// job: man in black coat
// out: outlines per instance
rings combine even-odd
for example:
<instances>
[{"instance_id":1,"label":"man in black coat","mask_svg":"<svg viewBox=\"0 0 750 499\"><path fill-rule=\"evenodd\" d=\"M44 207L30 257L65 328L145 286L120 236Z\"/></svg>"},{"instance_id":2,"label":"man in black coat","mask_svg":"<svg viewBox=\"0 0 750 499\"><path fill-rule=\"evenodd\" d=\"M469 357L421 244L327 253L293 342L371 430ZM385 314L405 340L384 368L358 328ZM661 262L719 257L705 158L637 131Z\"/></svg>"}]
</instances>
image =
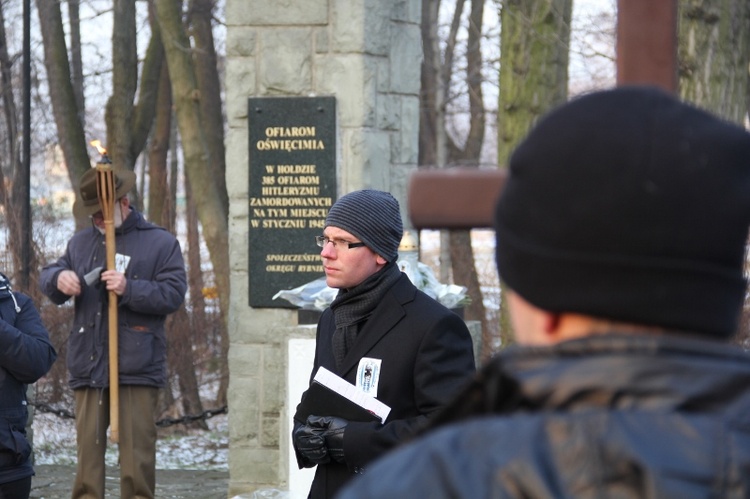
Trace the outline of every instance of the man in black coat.
<instances>
[{"instance_id":1,"label":"man in black coat","mask_svg":"<svg viewBox=\"0 0 750 499\"><path fill-rule=\"evenodd\" d=\"M505 350L479 373L473 383L433 423L437 426L418 441L395 452L369 467L367 475L351 483L339 497L344 499L428 497L435 498L521 497L546 498L618 497L623 498L750 497L750 355L727 341L736 331L747 288L743 274L750 217L750 133L651 87L627 87L585 95L559 108L540 121L510 158L510 174L496 209L497 261L518 345Z\"/></svg>"},{"instance_id":2,"label":"man in black coat","mask_svg":"<svg viewBox=\"0 0 750 499\"><path fill-rule=\"evenodd\" d=\"M341 486L354 475L363 473L369 462L413 435L467 383L475 368L471 337L462 319L416 288L395 264L403 232L399 203L388 193L375 190L359 190L343 196L330 209L322 236L318 237L327 284L340 290L336 298L322 316L318 324L314 365L311 379L321 367L333 372L389 406L391 410L384 422L350 421L338 417L333 408L330 413L309 415L304 421L294 421L293 442L300 468L318 466L309 496L315 498L332 497ZM303 402L309 391L302 395Z\"/></svg>"}]
</instances>

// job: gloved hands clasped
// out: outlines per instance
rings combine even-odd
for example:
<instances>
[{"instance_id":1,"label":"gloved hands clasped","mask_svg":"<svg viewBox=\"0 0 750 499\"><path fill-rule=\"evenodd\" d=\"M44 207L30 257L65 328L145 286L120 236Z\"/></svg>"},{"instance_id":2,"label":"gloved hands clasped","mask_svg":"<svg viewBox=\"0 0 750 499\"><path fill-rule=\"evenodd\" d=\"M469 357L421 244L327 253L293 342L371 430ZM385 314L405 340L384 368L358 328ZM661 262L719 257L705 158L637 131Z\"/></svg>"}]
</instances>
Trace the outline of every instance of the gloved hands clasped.
<instances>
[{"instance_id":1,"label":"gloved hands clasped","mask_svg":"<svg viewBox=\"0 0 750 499\"><path fill-rule=\"evenodd\" d=\"M332 460L340 463L344 462L343 440L345 431L348 421L343 419L331 416L323 416L309 415L305 424L295 423L293 434L294 446L305 461L303 465L308 468L318 464L326 464Z\"/></svg>"}]
</instances>

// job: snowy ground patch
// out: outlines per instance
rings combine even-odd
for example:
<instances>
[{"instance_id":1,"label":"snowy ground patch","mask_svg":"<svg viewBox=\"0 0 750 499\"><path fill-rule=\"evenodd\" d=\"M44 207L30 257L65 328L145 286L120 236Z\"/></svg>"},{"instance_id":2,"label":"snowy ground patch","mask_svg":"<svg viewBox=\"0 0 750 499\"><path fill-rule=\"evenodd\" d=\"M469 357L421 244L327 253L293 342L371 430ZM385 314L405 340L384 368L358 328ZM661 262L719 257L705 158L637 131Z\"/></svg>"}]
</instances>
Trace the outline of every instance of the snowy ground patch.
<instances>
[{"instance_id":1,"label":"snowy ground patch","mask_svg":"<svg viewBox=\"0 0 750 499\"><path fill-rule=\"evenodd\" d=\"M220 414L207 420L209 430L185 429L166 436L160 436L157 443L156 469L184 469L228 471L228 419L226 414ZM33 427L33 441L36 465L76 465L76 438L74 420L57 416L53 414L37 412L34 416ZM116 445L109 443L105 458L107 466L116 466L118 455Z\"/></svg>"}]
</instances>

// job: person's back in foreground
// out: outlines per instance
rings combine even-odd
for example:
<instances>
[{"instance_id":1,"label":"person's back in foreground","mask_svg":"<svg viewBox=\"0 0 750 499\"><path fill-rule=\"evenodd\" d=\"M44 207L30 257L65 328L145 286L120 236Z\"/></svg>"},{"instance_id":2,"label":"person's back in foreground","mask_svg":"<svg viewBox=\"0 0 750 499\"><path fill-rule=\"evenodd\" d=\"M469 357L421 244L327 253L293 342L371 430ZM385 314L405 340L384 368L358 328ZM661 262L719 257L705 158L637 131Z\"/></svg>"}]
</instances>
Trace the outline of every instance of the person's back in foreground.
<instances>
[{"instance_id":1,"label":"person's back in foreground","mask_svg":"<svg viewBox=\"0 0 750 499\"><path fill-rule=\"evenodd\" d=\"M750 212L750 134L654 89L632 87L595 93L570 102L543 119L511 157L509 179L499 200L496 213L497 261L519 346L507 348L478 374L473 384L453 402L424 437L374 463L367 475L352 482L339 498L390 497L537 497L750 497L750 356L726 341L735 333L746 290L743 269Z\"/></svg>"}]
</instances>

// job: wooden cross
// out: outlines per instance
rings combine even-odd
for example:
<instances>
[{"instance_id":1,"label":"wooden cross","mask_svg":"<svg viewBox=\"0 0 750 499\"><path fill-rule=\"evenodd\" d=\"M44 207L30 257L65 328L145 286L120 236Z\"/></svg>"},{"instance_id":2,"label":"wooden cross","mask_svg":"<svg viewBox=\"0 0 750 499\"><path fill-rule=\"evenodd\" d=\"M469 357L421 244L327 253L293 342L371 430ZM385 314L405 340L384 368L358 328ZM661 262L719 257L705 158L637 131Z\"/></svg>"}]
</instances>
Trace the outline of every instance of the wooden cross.
<instances>
[{"instance_id":1,"label":"wooden cross","mask_svg":"<svg viewBox=\"0 0 750 499\"><path fill-rule=\"evenodd\" d=\"M503 169L482 170L475 168L448 168L444 169L419 170L412 174L407 194L409 218L416 229L456 229L489 228L493 226L494 206L508 173ZM677 0L618 0L617 39L616 51L617 85L644 84L656 85L672 93L677 93Z\"/></svg>"}]
</instances>

